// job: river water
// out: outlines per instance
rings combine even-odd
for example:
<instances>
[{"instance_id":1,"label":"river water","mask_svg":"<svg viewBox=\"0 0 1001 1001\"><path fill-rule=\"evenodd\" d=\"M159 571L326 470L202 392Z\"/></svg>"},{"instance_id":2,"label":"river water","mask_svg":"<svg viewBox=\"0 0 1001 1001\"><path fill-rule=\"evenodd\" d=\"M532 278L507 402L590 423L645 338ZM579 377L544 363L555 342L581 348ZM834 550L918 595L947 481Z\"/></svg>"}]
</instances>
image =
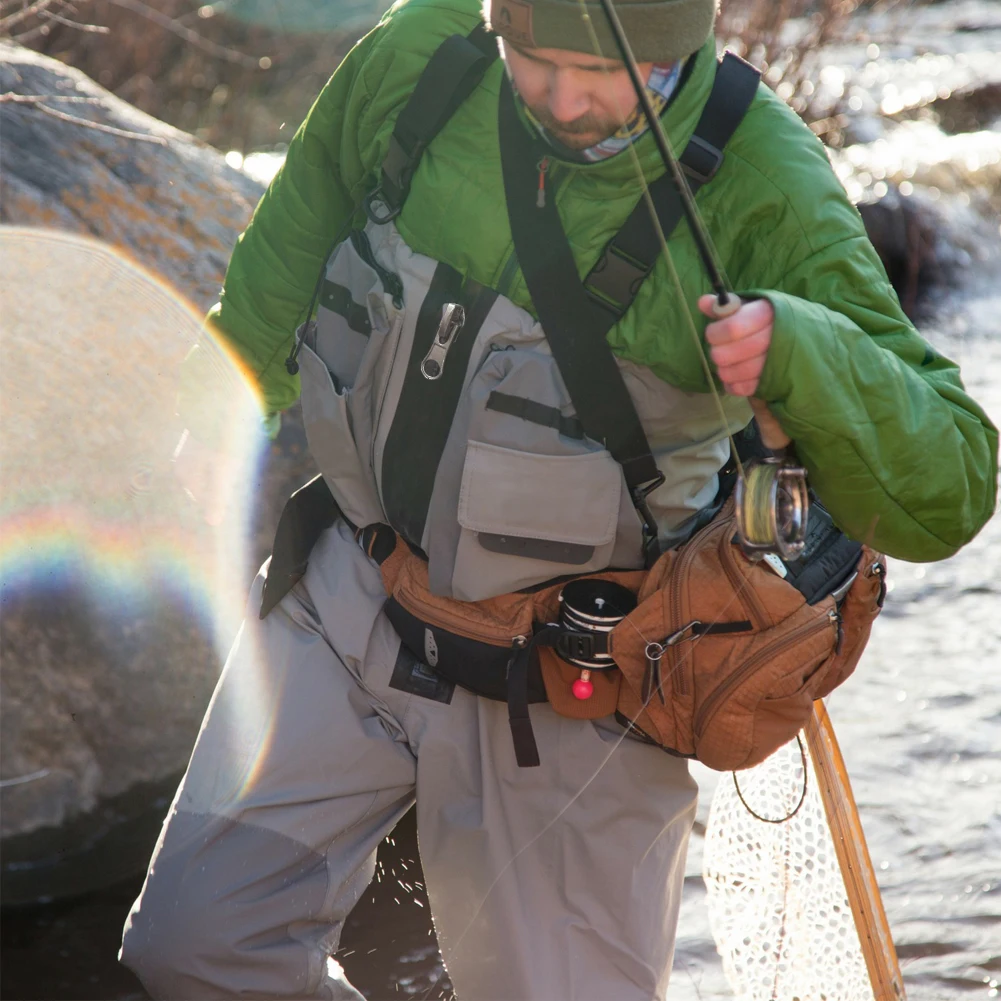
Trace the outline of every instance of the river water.
<instances>
[{"instance_id":1,"label":"river water","mask_svg":"<svg viewBox=\"0 0 1001 1001\"><path fill-rule=\"evenodd\" d=\"M890 596L856 675L828 701L848 766L911 1001L998 997L1001 990L1001 684L1001 517L996 516L975 541L950 560L927 566L890 561ZM999 0L949 0L928 7L892 3L856 22L854 41L826 50L818 64L812 98L845 115L845 146L831 154L834 165L854 200L872 200L895 188L924 207L936 221L936 259L949 283L925 296L919 327L935 348L961 363L967 387L997 422L1001 417L1001 8ZM22 997L140 999L138 987L113 971L114 940L135 887L127 884L75 910L67 906L31 916L32 927L5 933L7 946L40 941L38 955L25 946L24 962L43 966L56 948L81 965L34 989L23 972L16 979ZM715 785L730 778L694 766L702 791L688 865L670 1001L712 1001L732 997L711 937L701 873L703 834ZM370 997L422 997L443 972L425 924L390 934L391 923L367 940L357 933L346 952L376 952L363 988ZM257 153L243 161L246 170L266 179L277 169L278 157ZM427 916L406 897L399 906L402 927L406 914ZM389 873L408 884L413 871ZM443 979L430 996L445 996ZM934 442L929 442L928 463L934 463Z\"/></svg>"},{"instance_id":2,"label":"river water","mask_svg":"<svg viewBox=\"0 0 1001 1001\"><path fill-rule=\"evenodd\" d=\"M1001 653L1001 517L996 515L979 536L953 559L925 566L890 560L890 594L856 675L827 701L850 773L911 1001L998 997L1001 989L1001 687L997 682ZM818 83L850 97L849 144L831 157L854 200L873 199L895 187L933 212L938 222L938 255L951 280L927 299L918 327L936 348L961 364L967 387L997 423L1001 413L1001 4L963 2L894 10L856 22L866 42L830 52ZM701 872L704 829L715 784L730 779L696 765L700 789L699 815L689 860L670 1001L707 1001L732 997L711 937ZM958 95L977 87L994 98L980 103L979 122L964 115ZM933 464L935 443L929 442L928 462ZM964 124L980 126L972 131L955 131Z\"/></svg>"}]
</instances>

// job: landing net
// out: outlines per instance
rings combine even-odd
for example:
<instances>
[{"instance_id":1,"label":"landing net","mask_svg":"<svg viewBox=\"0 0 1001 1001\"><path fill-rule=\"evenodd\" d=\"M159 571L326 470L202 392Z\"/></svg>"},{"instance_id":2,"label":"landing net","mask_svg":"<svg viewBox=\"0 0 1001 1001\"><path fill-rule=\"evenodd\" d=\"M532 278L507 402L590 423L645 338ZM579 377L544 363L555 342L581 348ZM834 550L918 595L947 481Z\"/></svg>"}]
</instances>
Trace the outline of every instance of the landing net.
<instances>
[{"instance_id":1,"label":"landing net","mask_svg":"<svg viewBox=\"0 0 1001 1001\"><path fill-rule=\"evenodd\" d=\"M876 1001L821 796L817 776L805 738L786 745L759 766L720 778L708 818L703 867L712 930L729 984L740 1001Z\"/></svg>"}]
</instances>

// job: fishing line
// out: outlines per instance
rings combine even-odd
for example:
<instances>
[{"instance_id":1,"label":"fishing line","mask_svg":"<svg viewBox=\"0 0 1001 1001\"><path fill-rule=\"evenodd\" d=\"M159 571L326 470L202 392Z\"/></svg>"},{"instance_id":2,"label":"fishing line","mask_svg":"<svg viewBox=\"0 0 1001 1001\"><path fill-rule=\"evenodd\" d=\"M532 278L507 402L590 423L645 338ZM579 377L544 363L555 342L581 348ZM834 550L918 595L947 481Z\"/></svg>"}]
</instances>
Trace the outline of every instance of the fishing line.
<instances>
[{"instance_id":1,"label":"fishing line","mask_svg":"<svg viewBox=\"0 0 1001 1001\"><path fill-rule=\"evenodd\" d=\"M723 429L727 431L732 454L737 464L739 476L744 476L744 468L739 456L733 434L729 432L729 422L705 351L700 338L664 233L636 148L636 142L630 142L626 149L640 185L644 199L690 333ZM693 212L688 221L697 220L702 232L695 239L701 255L703 243L711 255L718 257L714 244L701 221L686 182L679 169L673 176L680 197L684 200L686 196ZM655 130L652 123L658 120L649 104L644 80L636 87L636 77L633 82L638 95L642 95L644 110L651 109L647 117L648 127L660 145L658 137L662 138L670 156L664 158L667 163L678 166L670 146L670 141L664 130ZM584 0L577 1L595 53L599 58L608 59L604 55ZM613 97L620 120L626 120L617 92L612 89ZM713 263L712 267L720 274L728 287L730 283L721 265ZM607 81L611 79L611 74L606 64L600 68ZM631 75L633 66L626 62Z\"/></svg>"},{"instance_id":2,"label":"fishing line","mask_svg":"<svg viewBox=\"0 0 1001 1001\"><path fill-rule=\"evenodd\" d=\"M692 639L691 645L645 700L641 700L640 708L612 744L610 749L591 775L551 819L502 866L488 887L474 913L452 947L453 952L457 951L466 935L480 915L494 888L515 862L559 821L592 784L624 740L631 739L630 731L655 695L661 694L664 684L689 663L688 659L694 656L696 646L705 636L697 636ZM692 338L696 346L701 364L723 428L726 432L739 475L744 476L744 468L741 462L721 398L716 388L707 356L703 347L664 233L651 196L635 146L632 141L626 148L637 175L644 198ZM583 0L578 0L595 54L604 59L598 39ZM717 624L750 583L745 578L711 624ZM658 643L645 635L627 615L624 619L645 644ZM427 999L441 981L444 971L424 994ZM619 118L626 121L621 104L613 91ZM611 77L608 67L603 65L602 71L607 79ZM706 233L707 247L713 243ZM725 275L721 267L719 273Z\"/></svg>"}]
</instances>

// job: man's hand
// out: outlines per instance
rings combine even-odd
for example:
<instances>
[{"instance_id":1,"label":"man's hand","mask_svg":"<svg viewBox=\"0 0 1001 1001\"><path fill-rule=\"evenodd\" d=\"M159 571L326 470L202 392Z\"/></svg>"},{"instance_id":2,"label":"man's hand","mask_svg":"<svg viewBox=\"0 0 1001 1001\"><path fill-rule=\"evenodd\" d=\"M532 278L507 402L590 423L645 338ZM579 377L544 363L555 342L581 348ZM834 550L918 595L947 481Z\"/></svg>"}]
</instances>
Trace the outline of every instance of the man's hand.
<instances>
[{"instance_id":1,"label":"man's hand","mask_svg":"<svg viewBox=\"0 0 1001 1001\"><path fill-rule=\"evenodd\" d=\"M710 353L726 392L734 396L751 397L756 391L769 349L774 321L774 309L768 300L761 299L742 304L738 310L728 317L710 323L706 329L706 339L711 346ZM708 317L713 317L714 295L703 295L698 302L699 310Z\"/></svg>"}]
</instances>

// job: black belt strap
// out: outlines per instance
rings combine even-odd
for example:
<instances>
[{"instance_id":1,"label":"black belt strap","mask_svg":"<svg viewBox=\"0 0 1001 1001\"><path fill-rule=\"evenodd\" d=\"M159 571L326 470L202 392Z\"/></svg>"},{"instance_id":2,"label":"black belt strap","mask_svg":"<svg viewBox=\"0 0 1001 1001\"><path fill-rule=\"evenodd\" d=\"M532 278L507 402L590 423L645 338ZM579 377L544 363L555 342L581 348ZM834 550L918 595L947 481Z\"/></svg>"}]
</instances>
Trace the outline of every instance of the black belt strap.
<instances>
[{"instance_id":1,"label":"black belt strap","mask_svg":"<svg viewBox=\"0 0 1001 1001\"><path fill-rule=\"evenodd\" d=\"M365 201L368 217L377 223L387 223L400 214L409 191L410 185L424 151L458 108L473 91L498 54L496 40L481 22L468 36L454 35L446 39L433 54L396 122L382 167L379 186Z\"/></svg>"},{"instance_id":2,"label":"black belt strap","mask_svg":"<svg viewBox=\"0 0 1001 1001\"><path fill-rule=\"evenodd\" d=\"M537 656L531 645L513 649L507 665L507 699L509 722L517 764L521 767L536 767L540 765L540 758L529 714L528 688L529 670L532 658Z\"/></svg>"}]
</instances>

